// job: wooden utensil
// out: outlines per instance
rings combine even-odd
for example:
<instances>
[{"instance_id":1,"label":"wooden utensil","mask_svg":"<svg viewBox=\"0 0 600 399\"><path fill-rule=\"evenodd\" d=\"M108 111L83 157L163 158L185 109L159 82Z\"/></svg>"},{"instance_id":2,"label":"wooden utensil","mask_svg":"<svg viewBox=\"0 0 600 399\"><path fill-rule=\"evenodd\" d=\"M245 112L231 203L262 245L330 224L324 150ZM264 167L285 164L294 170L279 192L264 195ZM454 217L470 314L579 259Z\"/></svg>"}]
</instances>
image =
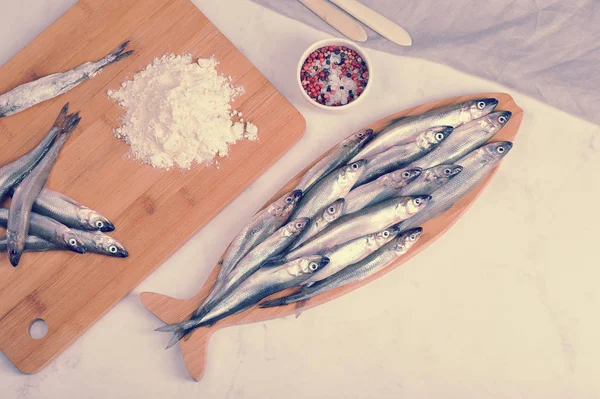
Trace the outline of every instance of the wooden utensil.
<instances>
[{"instance_id":1,"label":"wooden utensil","mask_svg":"<svg viewBox=\"0 0 600 399\"><path fill-rule=\"evenodd\" d=\"M333 3L387 39L397 44L404 46L412 46L412 39L406 30L382 15L365 6L356 0L329 0Z\"/></svg>"},{"instance_id":2,"label":"wooden utensil","mask_svg":"<svg viewBox=\"0 0 600 399\"><path fill-rule=\"evenodd\" d=\"M69 100L71 111L81 110L82 121L65 146L51 175L48 187L58 190L109 217L117 226L114 236L125 245L131 256L125 260L90 254L81 255L65 252L25 254L18 268L12 268L5 254L0 255L0 350L24 373L35 373L62 351L180 247L197 231L268 168L300 138L305 128L305 120L235 46L188 0L81 0L0 69L0 93L20 84L51 73L68 70L84 62L100 58L127 38L134 54L64 95L0 120L0 165L18 157L36 144L50 127L63 104ZM112 136L122 110L107 98L106 90L118 88L125 78L144 68L154 57L169 53L191 53L195 58L215 56L219 63L219 71L233 77L233 84L244 86L245 94L235 100L234 106L259 128L259 141L242 141L232 146L229 157L219 159L219 167L196 167L186 173L176 170L165 172L125 158L129 146ZM44 339L34 340L27 334L30 324L39 317L47 322L49 329Z\"/></svg>"},{"instance_id":3,"label":"wooden utensil","mask_svg":"<svg viewBox=\"0 0 600 399\"><path fill-rule=\"evenodd\" d=\"M286 316L294 313L294 303L285 307L265 308L254 307L238 314L224 319L209 327L198 328L189 335L189 339L180 341L181 350L186 367L191 377L196 380L201 380L205 369L208 340L212 334L219 329L228 326L262 321ZM411 250L394 264L362 282L336 289L311 298L305 310L336 298L361 286L381 276L407 261L425 248L450 228L475 200L495 173L496 168L480 184L445 213L425 223L423 236ZM512 112L512 117L504 128L494 137L493 141L509 140L513 141L518 131L523 115L523 110L516 105L510 95L501 93L486 93L437 101L400 112L366 126L376 131L381 129L392 120L403 116L420 114L428 110L450 104L478 98L494 97L499 100L498 110L507 110ZM201 304L211 289L220 268L216 266L199 293L190 299L181 300L155 293L147 292L141 294L142 303L162 321L169 324L184 320ZM267 202L267 204L295 186L305 171L320 159L320 157L293 179ZM273 296L284 296L293 291L288 290ZM296 323L303 323L300 318ZM169 337L165 336L165 344Z\"/></svg>"},{"instance_id":4,"label":"wooden utensil","mask_svg":"<svg viewBox=\"0 0 600 399\"><path fill-rule=\"evenodd\" d=\"M364 28L355 20L326 0L297 0L326 22L338 31L350 39L356 41L363 42L367 40L368 36Z\"/></svg>"}]
</instances>

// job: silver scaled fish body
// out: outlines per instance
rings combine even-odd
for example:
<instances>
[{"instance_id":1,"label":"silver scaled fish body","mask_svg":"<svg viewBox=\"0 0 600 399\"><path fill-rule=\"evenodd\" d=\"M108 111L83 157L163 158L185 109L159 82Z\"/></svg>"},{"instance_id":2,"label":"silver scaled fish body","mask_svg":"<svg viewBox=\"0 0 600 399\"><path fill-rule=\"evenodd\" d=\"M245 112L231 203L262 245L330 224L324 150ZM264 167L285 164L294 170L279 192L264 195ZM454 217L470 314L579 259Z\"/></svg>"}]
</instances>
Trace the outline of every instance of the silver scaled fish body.
<instances>
[{"instance_id":1,"label":"silver scaled fish body","mask_svg":"<svg viewBox=\"0 0 600 399\"><path fill-rule=\"evenodd\" d=\"M216 281L222 281L231 271L239 261L242 258L253 248L272 234L288 221L302 195L301 190L294 190L285 194L265 208L254 215L250 221L244 226L231 243L223 259L221 268Z\"/></svg>"},{"instance_id":2,"label":"silver scaled fish body","mask_svg":"<svg viewBox=\"0 0 600 399\"><path fill-rule=\"evenodd\" d=\"M98 61L94 62L87 62L73 69L66 72L49 75L21 85L3 94L0 94L0 118L15 114L44 101L51 99L67 92L80 84L89 78L93 77L106 66L119 61L130 55L134 51L122 52L129 43L128 41L122 44L105 57Z\"/></svg>"},{"instance_id":3,"label":"silver scaled fish body","mask_svg":"<svg viewBox=\"0 0 600 399\"><path fill-rule=\"evenodd\" d=\"M39 194L34 203L32 208L34 212L50 217L72 228L84 230L99 230L103 232L107 232L114 231L115 227L108 219L96 211L89 208L72 199L65 195L47 188L44 188Z\"/></svg>"},{"instance_id":4,"label":"silver scaled fish body","mask_svg":"<svg viewBox=\"0 0 600 399\"><path fill-rule=\"evenodd\" d=\"M253 306L268 296L299 284L327 265L329 261L325 256L311 256L305 258L297 259L279 266L262 268L245 280L204 317L184 321L180 323L164 326L155 330L163 332L174 332L173 336L169 342L167 349L196 328L207 325L211 325L228 316L245 310Z\"/></svg>"},{"instance_id":5,"label":"silver scaled fish body","mask_svg":"<svg viewBox=\"0 0 600 399\"><path fill-rule=\"evenodd\" d=\"M113 257L122 258L128 257L128 252L122 244L115 239L99 231L90 231L72 230L85 246L87 252L100 254ZM65 247L36 236L31 235L26 238L25 245L25 252L42 252L60 250L64 250ZM7 252L7 245L6 236L0 239L0 252Z\"/></svg>"},{"instance_id":6,"label":"silver scaled fish body","mask_svg":"<svg viewBox=\"0 0 600 399\"><path fill-rule=\"evenodd\" d=\"M432 195L435 191L441 187L462 171L462 166L454 164L443 164L423 170L421 174L409 184L399 190L398 195L402 196L425 195Z\"/></svg>"},{"instance_id":7,"label":"silver scaled fish body","mask_svg":"<svg viewBox=\"0 0 600 399\"><path fill-rule=\"evenodd\" d=\"M436 148L451 135L453 128L448 126L436 126L419 133L414 141L401 144L392 147L376 155L371 158L367 158L367 164L362 175L355 185L356 187L369 182L385 174L407 166L432 151Z\"/></svg>"},{"instance_id":8,"label":"silver scaled fish body","mask_svg":"<svg viewBox=\"0 0 600 399\"><path fill-rule=\"evenodd\" d=\"M414 216L425 209L430 198L429 196L415 196L413 197L399 197L384 201L351 214L345 215L339 218L303 245L284 256L284 261L311 255L320 254L340 244L365 235L375 233Z\"/></svg>"},{"instance_id":9,"label":"silver scaled fish body","mask_svg":"<svg viewBox=\"0 0 600 399\"><path fill-rule=\"evenodd\" d=\"M345 197L360 178L365 168L366 160L359 160L350 164L340 167L323 178L304 194L297 207L292 218L307 217L312 218L323 210L327 206L337 199Z\"/></svg>"},{"instance_id":10,"label":"silver scaled fish body","mask_svg":"<svg viewBox=\"0 0 600 399\"><path fill-rule=\"evenodd\" d=\"M398 196L402 189L419 177L422 172L421 168L415 168L409 167L409 168L397 170L384 175L371 182L365 184L355 188L345 197L346 204L344 214L349 214L360 210L366 207L394 197Z\"/></svg>"},{"instance_id":11,"label":"silver scaled fish body","mask_svg":"<svg viewBox=\"0 0 600 399\"><path fill-rule=\"evenodd\" d=\"M328 206L323 209L320 215L318 215L310 220L308 227L303 231L295 242L289 249L293 249L298 247L328 226L332 222L340 217L344 213L345 205L345 198L339 198Z\"/></svg>"},{"instance_id":12,"label":"silver scaled fish body","mask_svg":"<svg viewBox=\"0 0 600 399\"><path fill-rule=\"evenodd\" d=\"M486 115L493 111L498 104L497 100L493 98L486 98L482 99L472 100L430 110L422 114L404 117L397 120L380 132L356 155L354 159L367 159L388 149L401 143L413 140L417 134L433 126L451 126L455 128L468 122Z\"/></svg>"},{"instance_id":13,"label":"silver scaled fish body","mask_svg":"<svg viewBox=\"0 0 600 399\"><path fill-rule=\"evenodd\" d=\"M29 229L29 222L33 204L38 195L46 183L50 172L64 144L80 121L78 113L66 118L64 125L61 131L48 151L45 155L17 187L12 197L7 224L7 233L8 253L10 261L13 266L17 266L25 246L25 241L28 235Z\"/></svg>"},{"instance_id":14,"label":"silver scaled fish body","mask_svg":"<svg viewBox=\"0 0 600 399\"><path fill-rule=\"evenodd\" d=\"M312 167L308 171L304 173L296 187L303 192L307 192L310 188L322 178L339 167L345 164L359 152L363 147L373 136L373 129L364 129L353 134L340 142Z\"/></svg>"},{"instance_id":15,"label":"silver scaled fish body","mask_svg":"<svg viewBox=\"0 0 600 399\"><path fill-rule=\"evenodd\" d=\"M310 218L299 218L291 221L279 229L269 237L255 247L242 258L235 267L223 280L216 282L211 291L203 303L189 318L195 318L202 317L216 305L221 300L243 281L259 269L264 262L271 257L279 255L291 245L308 225Z\"/></svg>"},{"instance_id":16,"label":"silver scaled fish body","mask_svg":"<svg viewBox=\"0 0 600 399\"><path fill-rule=\"evenodd\" d=\"M348 266L334 274L307 287L303 288L298 292L285 297L262 302L259 306L264 308L271 307L282 306L297 302L306 300L320 294L342 286L359 282L364 280L389 266L407 252L418 240L422 233L422 228L416 228L402 234L382 247L360 261Z\"/></svg>"},{"instance_id":17,"label":"silver scaled fish body","mask_svg":"<svg viewBox=\"0 0 600 399\"><path fill-rule=\"evenodd\" d=\"M34 213L31 213L29 225L29 234L33 235L56 244L61 248L80 253L86 253L86 247L73 230L62 224L48 217ZM5 208L0 208L0 226L6 227L9 215L9 210Z\"/></svg>"},{"instance_id":18,"label":"silver scaled fish body","mask_svg":"<svg viewBox=\"0 0 600 399\"><path fill-rule=\"evenodd\" d=\"M399 231L395 225L381 231L354 239L339 245L323 253L323 255L330 259L328 266L322 270L316 273L304 282L305 285L310 285L316 282L324 279L338 272L347 266L360 261L383 246L396 237Z\"/></svg>"},{"instance_id":19,"label":"silver scaled fish body","mask_svg":"<svg viewBox=\"0 0 600 399\"><path fill-rule=\"evenodd\" d=\"M461 198L470 191L486 176L494 169L502 158L509 152L512 147L512 143L504 141L502 142L495 142L487 144L473 151L464 157L458 160L457 164L461 165L463 169L460 173L434 192L427 208L420 214L399 224L400 231L407 230L421 225L427 221L440 215L449 209Z\"/></svg>"},{"instance_id":20,"label":"silver scaled fish body","mask_svg":"<svg viewBox=\"0 0 600 399\"><path fill-rule=\"evenodd\" d=\"M421 158L415 161L412 165L426 169L444 163L454 163L474 149L482 145L492 138L509 120L512 114L510 111L502 111L498 112L494 112L465 124L454 130L451 135L432 151Z\"/></svg>"},{"instance_id":21,"label":"silver scaled fish body","mask_svg":"<svg viewBox=\"0 0 600 399\"><path fill-rule=\"evenodd\" d=\"M68 109L68 102L62 109L52 127L41 142L33 149L18 159L0 168L0 201L2 201L6 195L10 193L12 188L22 181L22 180L38 163L47 152L53 143L57 135L61 132L67 117Z\"/></svg>"}]
</instances>

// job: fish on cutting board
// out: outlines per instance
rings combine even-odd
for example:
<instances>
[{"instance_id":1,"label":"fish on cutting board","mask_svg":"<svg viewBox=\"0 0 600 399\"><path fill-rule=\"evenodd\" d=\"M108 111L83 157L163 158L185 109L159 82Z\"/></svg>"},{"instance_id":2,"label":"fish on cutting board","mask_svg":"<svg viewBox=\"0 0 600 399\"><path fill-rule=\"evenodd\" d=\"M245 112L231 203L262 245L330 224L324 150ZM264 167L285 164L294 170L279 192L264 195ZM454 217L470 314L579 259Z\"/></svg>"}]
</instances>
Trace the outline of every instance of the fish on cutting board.
<instances>
[{"instance_id":1,"label":"fish on cutting board","mask_svg":"<svg viewBox=\"0 0 600 399\"><path fill-rule=\"evenodd\" d=\"M309 218L304 217L302 218L297 218L289 222L256 246L242 258L228 275L215 286L203 303L190 317L192 319L202 317L216 304L247 278L255 272L271 257L276 256L288 248L307 227L310 220Z\"/></svg>"},{"instance_id":2,"label":"fish on cutting board","mask_svg":"<svg viewBox=\"0 0 600 399\"><path fill-rule=\"evenodd\" d=\"M29 229L29 223L32 207L38 195L46 183L50 172L64 144L80 121L79 114L75 113L66 117L63 124L59 127L62 129L45 155L17 187L12 197L7 224L7 241L9 258L12 265L16 267L18 264L25 246L25 241L28 235Z\"/></svg>"},{"instance_id":3,"label":"fish on cutting board","mask_svg":"<svg viewBox=\"0 0 600 399\"><path fill-rule=\"evenodd\" d=\"M155 330L162 332L174 332L173 338L169 341L167 348L173 345L196 328L206 325L210 325L225 317L242 311L256 304L268 296L299 284L321 269L327 266L329 259L322 256L308 256L291 261L279 266L260 269L237 287L222 301L207 314L203 317L189 320L180 323L164 326Z\"/></svg>"},{"instance_id":4,"label":"fish on cutting board","mask_svg":"<svg viewBox=\"0 0 600 399\"><path fill-rule=\"evenodd\" d=\"M12 115L22 111L44 101L51 99L67 92L88 79L93 77L99 73L102 69L127 57L133 53L134 50L123 52L130 41L126 41L100 60L95 62L87 62L71 70L61 73L57 73L20 85L13 89L0 95L0 118Z\"/></svg>"},{"instance_id":5,"label":"fish on cutting board","mask_svg":"<svg viewBox=\"0 0 600 399\"><path fill-rule=\"evenodd\" d=\"M295 211L292 217L307 217L312 218L334 201L339 198L343 198L349 193L351 189L361 177L367 165L367 160L359 160L337 169L323 178L304 194Z\"/></svg>"},{"instance_id":6,"label":"fish on cutting board","mask_svg":"<svg viewBox=\"0 0 600 399\"><path fill-rule=\"evenodd\" d=\"M53 125L44 138L37 146L16 160L1 167L0 170L0 202L10 193L14 186L21 182L24 177L32 170L47 152L57 136L61 131L64 126L68 111L68 102L61 110Z\"/></svg>"},{"instance_id":7,"label":"fish on cutting board","mask_svg":"<svg viewBox=\"0 0 600 399\"><path fill-rule=\"evenodd\" d=\"M411 183L421 175L423 169L410 167L403 169L397 170L384 175L371 182L355 188L345 197L346 203L344 214L352 213L369 206L391 198L397 196L401 196L402 189L408 185L412 185ZM427 193L417 193L420 194L429 194Z\"/></svg>"},{"instance_id":8,"label":"fish on cutting board","mask_svg":"<svg viewBox=\"0 0 600 399\"><path fill-rule=\"evenodd\" d=\"M405 232L395 239L374 252L360 261L346 267L334 274L309 286L302 288L299 292L286 297L261 302L259 306L263 308L281 306L300 301L306 300L312 297L336 288L361 281L371 276L387 267L401 256L407 253L410 248L418 241L422 234L422 228L417 228Z\"/></svg>"},{"instance_id":9,"label":"fish on cutting board","mask_svg":"<svg viewBox=\"0 0 600 399\"><path fill-rule=\"evenodd\" d=\"M363 173L354 186L356 187L369 182L383 175L408 165L434 150L449 137L452 135L453 128L449 126L437 126L425 130L419 133L411 140L391 147L382 152L367 158L367 164Z\"/></svg>"},{"instance_id":10,"label":"fish on cutting board","mask_svg":"<svg viewBox=\"0 0 600 399\"><path fill-rule=\"evenodd\" d=\"M403 117L390 123L391 124L380 132L352 159L368 159L392 147L403 143L412 139L421 132L434 126L450 126L455 128L473 120L489 114L495 109L498 104L498 100L494 98L483 98L449 105L431 110L419 115L409 116Z\"/></svg>"},{"instance_id":11,"label":"fish on cutting board","mask_svg":"<svg viewBox=\"0 0 600 399\"><path fill-rule=\"evenodd\" d=\"M340 217L344 213L346 200L344 198L340 198L335 201L323 209L320 215L318 215L310 220L308 226L300 235L294 244L289 249L293 249L298 247L328 226L332 222Z\"/></svg>"},{"instance_id":12,"label":"fish on cutting board","mask_svg":"<svg viewBox=\"0 0 600 399\"><path fill-rule=\"evenodd\" d=\"M343 216L333 222L329 226L309 240L303 245L284 256L285 261L309 255L319 254L338 245L358 237L377 232L412 217L425 209L431 196L425 196L403 197L394 198L363 209L357 212Z\"/></svg>"}]
</instances>

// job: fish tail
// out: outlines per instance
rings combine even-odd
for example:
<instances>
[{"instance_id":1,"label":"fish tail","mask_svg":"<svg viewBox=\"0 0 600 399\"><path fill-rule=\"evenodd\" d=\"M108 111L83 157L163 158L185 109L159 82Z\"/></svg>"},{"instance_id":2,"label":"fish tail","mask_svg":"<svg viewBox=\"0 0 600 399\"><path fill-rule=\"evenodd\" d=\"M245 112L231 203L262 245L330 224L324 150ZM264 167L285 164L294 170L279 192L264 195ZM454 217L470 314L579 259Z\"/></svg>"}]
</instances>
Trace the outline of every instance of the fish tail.
<instances>
[{"instance_id":1,"label":"fish tail","mask_svg":"<svg viewBox=\"0 0 600 399\"><path fill-rule=\"evenodd\" d=\"M68 110L69 106L69 102L67 102L63 107L60 112L54 123L53 127L60 128L64 125L67 119Z\"/></svg>"},{"instance_id":2,"label":"fish tail","mask_svg":"<svg viewBox=\"0 0 600 399\"><path fill-rule=\"evenodd\" d=\"M113 63L115 63L127 57L133 53L134 51L132 50L125 52L122 51L126 48L130 41L128 40L121 44L109 54L104 58L105 62L106 62L104 66L109 65Z\"/></svg>"},{"instance_id":3,"label":"fish tail","mask_svg":"<svg viewBox=\"0 0 600 399\"><path fill-rule=\"evenodd\" d=\"M79 117L79 112L70 115L62 128L62 134L66 134L69 133L75 129L75 128L79 123L81 119L80 115Z\"/></svg>"}]
</instances>

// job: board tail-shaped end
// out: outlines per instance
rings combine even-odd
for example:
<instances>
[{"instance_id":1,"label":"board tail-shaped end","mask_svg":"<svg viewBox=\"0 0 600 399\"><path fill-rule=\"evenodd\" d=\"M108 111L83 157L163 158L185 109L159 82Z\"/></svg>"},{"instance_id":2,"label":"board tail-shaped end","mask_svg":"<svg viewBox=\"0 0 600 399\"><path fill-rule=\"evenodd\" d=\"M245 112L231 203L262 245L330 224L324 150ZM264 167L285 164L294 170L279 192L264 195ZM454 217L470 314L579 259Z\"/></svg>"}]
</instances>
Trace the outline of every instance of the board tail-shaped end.
<instances>
[{"instance_id":1,"label":"board tail-shaped end","mask_svg":"<svg viewBox=\"0 0 600 399\"><path fill-rule=\"evenodd\" d=\"M208 343L209 339L213 332L213 328L202 327L194 330L182 339L171 337L171 340L176 339L179 343L186 368L190 376L196 381L200 381L204 373L206 366L206 359ZM140 296L143 305L156 317L168 325L178 323L186 319L193 310L193 305L190 301L173 298L165 295L151 292L143 292Z\"/></svg>"}]
</instances>

